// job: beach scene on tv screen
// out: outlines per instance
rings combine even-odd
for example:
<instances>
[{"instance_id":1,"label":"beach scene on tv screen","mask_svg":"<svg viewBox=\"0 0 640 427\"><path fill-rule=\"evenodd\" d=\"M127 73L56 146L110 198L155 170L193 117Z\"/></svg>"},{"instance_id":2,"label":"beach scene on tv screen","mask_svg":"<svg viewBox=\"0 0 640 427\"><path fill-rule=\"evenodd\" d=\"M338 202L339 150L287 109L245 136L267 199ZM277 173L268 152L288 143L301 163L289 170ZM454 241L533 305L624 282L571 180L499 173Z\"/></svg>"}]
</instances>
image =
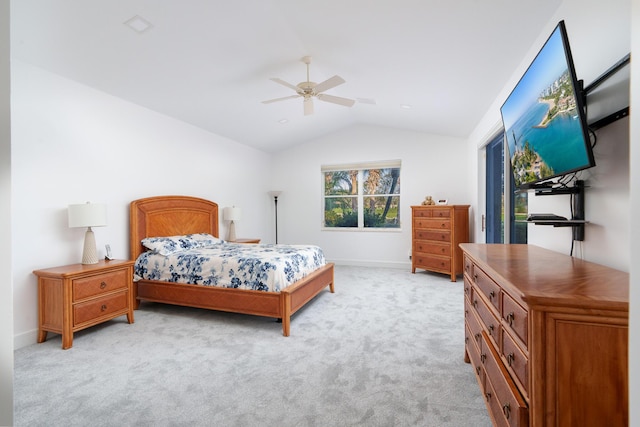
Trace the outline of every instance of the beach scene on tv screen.
<instances>
[{"instance_id":1,"label":"beach scene on tv screen","mask_svg":"<svg viewBox=\"0 0 640 427\"><path fill-rule=\"evenodd\" d=\"M554 32L502 107L501 112L516 186L549 178L582 168L590 164L581 121L578 113L575 92L559 26Z\"/></svg>"}]
</instances>

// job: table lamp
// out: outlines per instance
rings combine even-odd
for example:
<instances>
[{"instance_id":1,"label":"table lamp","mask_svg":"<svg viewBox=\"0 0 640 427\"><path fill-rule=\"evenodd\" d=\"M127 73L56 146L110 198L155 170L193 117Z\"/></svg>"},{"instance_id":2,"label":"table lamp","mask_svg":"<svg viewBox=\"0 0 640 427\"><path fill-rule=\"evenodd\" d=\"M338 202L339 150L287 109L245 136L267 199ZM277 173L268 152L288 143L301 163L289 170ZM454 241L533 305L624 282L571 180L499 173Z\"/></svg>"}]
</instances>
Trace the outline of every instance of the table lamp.
<instances>
[{"instance_id":1,"label":"table lamp","mask_svg":"<svg viewBox=\"0 0 640 427\"><path fill-rule=\"evenodd\" d=\"M91 227L107 226L107 209L105 204L97 204L88 202L85 204L73 204L68 206L68 224L69 228L88 227L85 235L82 260L82 264L97 264L98 261L95 237Z\"/></svg>"},{"instance_id":2,"label":"table lamp","mask_svg":"<svg viewBox=\"0 0 640 427\"><path fill-rule=\"evenodd\" d=\"M228 207L224 208L223 215L225 221L230 221L228 233L228 241L233 242L236 240L235 221L240 220L241 214L241 209L234 206L232 207Z\"/></svg>"}]
</instances>

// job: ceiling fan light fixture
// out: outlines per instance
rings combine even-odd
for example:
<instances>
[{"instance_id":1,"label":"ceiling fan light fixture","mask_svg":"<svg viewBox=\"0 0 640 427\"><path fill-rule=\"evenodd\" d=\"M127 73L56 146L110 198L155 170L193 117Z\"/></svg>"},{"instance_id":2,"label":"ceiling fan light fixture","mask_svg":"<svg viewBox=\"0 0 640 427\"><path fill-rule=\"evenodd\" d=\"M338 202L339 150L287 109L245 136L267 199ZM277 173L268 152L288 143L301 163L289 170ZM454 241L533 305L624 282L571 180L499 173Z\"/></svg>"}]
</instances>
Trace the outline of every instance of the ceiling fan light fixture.
<instances>
[{"instance_id":1,"label":"ceiling fan light fixture","mask_svg":"<svg viewBox=\"0 0 640 427\"><path fill-rule=\"evenodd\" d=\"M355 100L326 94L324 92L346 82L342 77L336 75L320 83L310 82L309 67L311 60L311 56L306 56L301 59L306 64L307 72L307 80L296 85L291 84L278 78L271 78L270 80L287 87L295 91L296 95L262 101L262 103L266 104L287 99L302 97L303 103L304 115L308 115L313 114L314 110L313 103L313 96L322 101L349 107L355 105Z\"/></svg>"}]
</instances>

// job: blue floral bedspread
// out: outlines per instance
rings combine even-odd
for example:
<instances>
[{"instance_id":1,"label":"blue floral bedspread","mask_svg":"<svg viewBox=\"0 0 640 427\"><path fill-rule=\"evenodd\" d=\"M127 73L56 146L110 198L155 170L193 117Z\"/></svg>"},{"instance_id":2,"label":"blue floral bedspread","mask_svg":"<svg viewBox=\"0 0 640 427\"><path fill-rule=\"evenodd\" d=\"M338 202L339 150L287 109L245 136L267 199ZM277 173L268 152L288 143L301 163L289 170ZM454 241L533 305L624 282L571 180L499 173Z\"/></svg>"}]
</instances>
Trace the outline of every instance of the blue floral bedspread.
<instances>
[{"instance_id":1,"label":"blue floral bedspread","mask_svg":"<svg viewBox=\"0 0 640 427\"><path fill-rule=\"evenodd\" d=\"M253 290L277 292L306 276L326 263L322 249L318 246L304 245L280 245L262 244L258 245L224 242L201 248L180 250L163 256L155 251L147 251L141 254L136 261L134 269L134 280L149 280Z\"/></svg>"}]
</instances>

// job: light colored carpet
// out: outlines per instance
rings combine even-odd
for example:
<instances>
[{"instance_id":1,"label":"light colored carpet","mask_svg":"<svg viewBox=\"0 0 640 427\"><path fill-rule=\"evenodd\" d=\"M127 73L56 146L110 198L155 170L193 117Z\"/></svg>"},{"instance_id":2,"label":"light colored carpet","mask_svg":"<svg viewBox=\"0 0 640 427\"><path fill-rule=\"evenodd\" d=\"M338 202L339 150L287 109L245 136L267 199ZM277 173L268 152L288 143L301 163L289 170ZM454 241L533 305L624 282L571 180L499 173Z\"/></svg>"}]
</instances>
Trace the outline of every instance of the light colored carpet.
<instances>
[{"instance_id":1,"label":"light colored carpet","mask_svg":"<svg viewBox=\"0 0 640 427\"><path fill-rule=\"evenodd\" d=\"M148 303L135 312L135 324L129 325L123 317L74 334L73 348L62 351L60 336L52 333L46 342L16 350L14 389L16 426L237 426L491 426L484 403L470 365L463 362L463 303L462 280L452 284L446 275L390 269L336 266L336 293L323 292L292 318L290 338L281 336L281 324L267 318Z\"/></svg>"}]
</instances>

